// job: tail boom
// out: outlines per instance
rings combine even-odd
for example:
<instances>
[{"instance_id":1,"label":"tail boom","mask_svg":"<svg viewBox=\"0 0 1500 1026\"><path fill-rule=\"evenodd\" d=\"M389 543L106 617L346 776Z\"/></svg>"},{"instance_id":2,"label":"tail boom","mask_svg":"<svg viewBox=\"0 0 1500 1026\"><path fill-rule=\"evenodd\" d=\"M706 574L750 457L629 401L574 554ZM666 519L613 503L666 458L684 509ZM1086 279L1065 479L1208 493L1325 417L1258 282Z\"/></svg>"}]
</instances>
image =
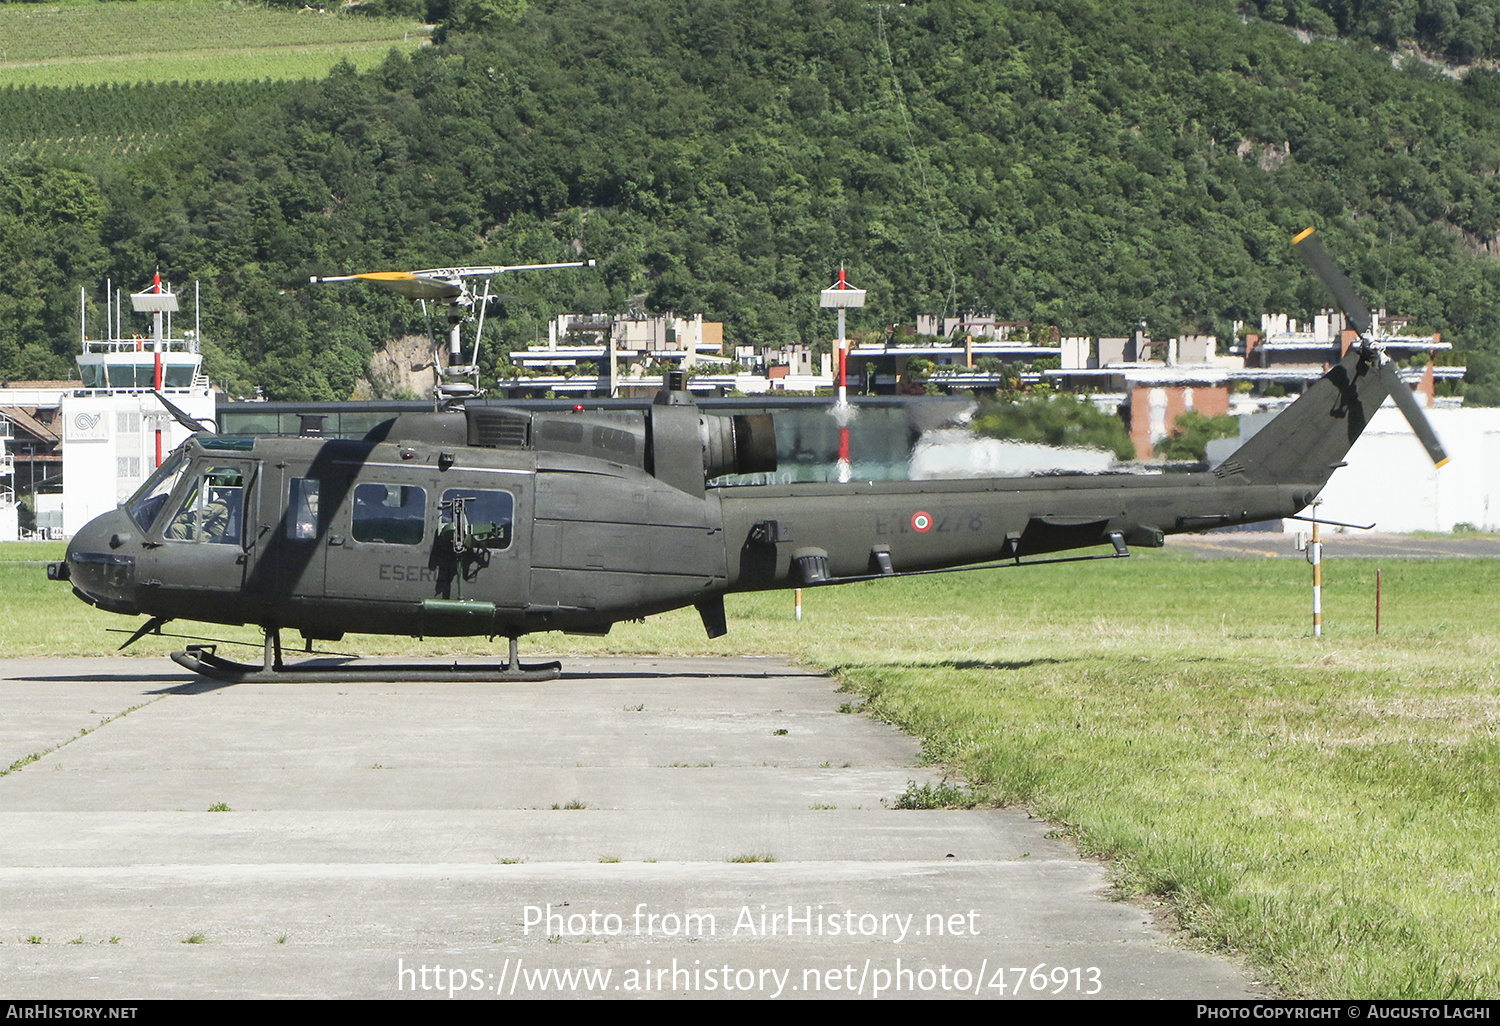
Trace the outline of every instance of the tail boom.
<instances>
[{"instance_id":1,"label":"tail boom","mask_svg":"<svg viewBox=\"0 0 1500 1026\"><path fill-rule=\"evenodd\" d=\"M1215 470L1195 473L1079 475L908 482L732 487L715 490L722 509L730 591L761 590L886 574L943 569L1109 544L1115 535L1128 546L1157 547L1170 535L1294 516L1312 502L1389 392L1372 351L1353 351Z\"/></svg>"},{"instance_id":2,"label":"tail boom","mask_svg":"<svg viewBox=\"0 0 1500 1026\"><path fill-rule=\"evenodd\" d=\"M1020 559L1109 543L1115 533L1129 546L1160 547L1165 535L1291 516L1309 504L1317 490L1295 485L1225 481L1210 472L1188 474L1091 476L805 486L765 486L723 489L720 495L728 554L728 591L763 590L881 574L934 570L1002 559Z\"/></svg>"}]
</instances>

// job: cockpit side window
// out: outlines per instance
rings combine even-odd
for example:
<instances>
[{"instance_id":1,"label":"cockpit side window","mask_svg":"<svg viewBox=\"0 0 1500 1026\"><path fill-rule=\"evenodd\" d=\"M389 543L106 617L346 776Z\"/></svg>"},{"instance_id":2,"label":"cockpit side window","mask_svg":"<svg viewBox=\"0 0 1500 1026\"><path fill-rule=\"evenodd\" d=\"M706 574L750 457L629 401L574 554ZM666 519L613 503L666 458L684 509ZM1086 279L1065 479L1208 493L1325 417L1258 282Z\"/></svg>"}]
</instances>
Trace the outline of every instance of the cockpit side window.
<instances>
[{"instance_id":1,"label":"cockpit side window","mask_svg":"<svg viewBox=\"0 0 1500 1026\"><path fill-rule=\"evenodd\" d=\"M240 540L244 493L244 473L239 467L219 467L207 468L193 483L164 532L165 539L177 541L203 541L211 543L238 544Z\"/></svg>"},{"instance_id":2,"label":"cockpit side window","mask_svg":"<svg viewBox=\"0 0 1500 1026\"><path fill-rule=\"evenodd\" d=\"M186 458L180 451L163 463L126 503L126 512L142 531L149 530L177 483L186 465Z\"/></svg>"}]
</instances>

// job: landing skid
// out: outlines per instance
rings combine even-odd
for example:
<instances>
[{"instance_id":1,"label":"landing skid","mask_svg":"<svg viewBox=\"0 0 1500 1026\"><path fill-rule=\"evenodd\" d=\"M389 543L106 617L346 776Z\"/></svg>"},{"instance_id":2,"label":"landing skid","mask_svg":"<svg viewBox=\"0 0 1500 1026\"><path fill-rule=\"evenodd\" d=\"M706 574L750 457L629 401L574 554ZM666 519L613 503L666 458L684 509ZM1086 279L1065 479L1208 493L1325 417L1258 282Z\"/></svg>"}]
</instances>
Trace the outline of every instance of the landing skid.
<instances>
[{"instance_id":1,"label":"landing skid","mask_svg":"<svg viewBox=\"0 0 1500 1026\"><path fill-rule=\"evenodd\" d=\"M510 659L506 665L447 664L428 662L411 664L369 663L354 659L341 660L315 659L292 664L283 664L278 631L267 631L264 663L260 667L217 656L215 644L189 645L185 651L172 652L171 658L180 666L214 680L230 683L410 682L530 682L557 679L561 674L561 662L524 665L517 660L517 639L510 639Z\"/></svg>"}]
</instances>

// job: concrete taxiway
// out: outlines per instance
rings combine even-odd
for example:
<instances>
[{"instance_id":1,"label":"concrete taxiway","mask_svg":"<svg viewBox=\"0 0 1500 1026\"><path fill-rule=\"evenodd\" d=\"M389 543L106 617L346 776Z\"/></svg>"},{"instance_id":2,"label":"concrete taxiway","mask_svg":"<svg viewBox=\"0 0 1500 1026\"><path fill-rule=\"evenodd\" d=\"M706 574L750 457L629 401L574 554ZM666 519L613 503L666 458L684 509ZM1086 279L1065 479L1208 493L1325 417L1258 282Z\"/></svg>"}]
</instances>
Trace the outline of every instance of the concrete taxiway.
<instances>
[{"instance_id":1,"label":"concrete taxiway","mask_svg":"<svg viewBox=\"0 0 1500 1026\"><path fill-rule=\"evenodd\" d=\"M161 661L122 659L0 660L0 770L0 875L0 998L355 997L363 998L730 997L1246 998L1265 993L1228 961L1183 949L1132 904L1110 901L1106 868L1080 858L1050 826L1017 810L905 811L887 807L911 782L937 781L911 737L849 709L833 681L768 659L571 660L563 680L533 684L206 684Z\"/></svg>"},{"instance_id":2,"label":"concrete taxiway","mask_svg":"<svg viewBox=\"0 0 1500 1026\"><path fill-rule=\"evenodd\" d=\"M1343 531L1325 526L1321 533L1324 559L1347 558L1398 559L1500 558L1500 535L1469 533L1449 535L1420 534L1396 534L1356 530ZM1234 529L1168 536L1167 548L1191 553L1203 559L1239 559L1278 558L1305 559L1305 551L1298 548L1298 534L1304 543L1311 533L1311 523L1290 521L1287 533Z\"/></svg>"}]
</instances>

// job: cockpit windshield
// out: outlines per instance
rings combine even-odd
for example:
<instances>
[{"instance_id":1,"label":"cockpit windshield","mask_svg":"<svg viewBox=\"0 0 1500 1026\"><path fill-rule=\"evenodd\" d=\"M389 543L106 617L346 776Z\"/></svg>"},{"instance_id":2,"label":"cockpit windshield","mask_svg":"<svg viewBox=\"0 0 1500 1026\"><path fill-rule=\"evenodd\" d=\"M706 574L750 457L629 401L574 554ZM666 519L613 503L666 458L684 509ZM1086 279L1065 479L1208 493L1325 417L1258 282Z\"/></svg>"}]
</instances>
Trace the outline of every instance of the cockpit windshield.
<instances>
[{"instance_id":1,"label":"cockpit windshield","mask_svg":"<svg viewBox=\"0 0 1500 1026\"><path fill-rule=\"evenodd\" d=\"M179 479L186 465L186 454L178 450L164 462L125 504L126 511L142 532L148 529L156 518Z\"/></svg>"}]
</instances>

